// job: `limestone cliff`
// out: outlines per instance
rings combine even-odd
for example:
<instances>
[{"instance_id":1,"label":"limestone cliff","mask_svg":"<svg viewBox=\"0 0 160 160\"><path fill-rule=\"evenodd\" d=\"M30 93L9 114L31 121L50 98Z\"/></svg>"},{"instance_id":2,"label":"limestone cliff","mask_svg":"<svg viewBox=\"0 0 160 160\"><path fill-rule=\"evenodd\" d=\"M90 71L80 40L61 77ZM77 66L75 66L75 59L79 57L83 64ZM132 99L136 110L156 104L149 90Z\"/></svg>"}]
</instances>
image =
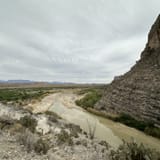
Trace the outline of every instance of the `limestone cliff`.
<instances>
[{"instance_id":1,"label":"limestone cliff","mask_svg":"<svg viewBox=\"0 0 160 160\"><path fill-rule=\"evenodd\" d=\"M136 65L131 68L131 70L122 76L115 78L111 84L107 87L101 100L96 104L95 109L98 109L104 112L111 113L121 113L123 112L135 117L136 118L145 120L154 121L155 123L160 125L160 14L152 27L149 33L148 37L148 41L144 50L141 54L141 58L136 64Z\"/></svg>"}]
</instances>

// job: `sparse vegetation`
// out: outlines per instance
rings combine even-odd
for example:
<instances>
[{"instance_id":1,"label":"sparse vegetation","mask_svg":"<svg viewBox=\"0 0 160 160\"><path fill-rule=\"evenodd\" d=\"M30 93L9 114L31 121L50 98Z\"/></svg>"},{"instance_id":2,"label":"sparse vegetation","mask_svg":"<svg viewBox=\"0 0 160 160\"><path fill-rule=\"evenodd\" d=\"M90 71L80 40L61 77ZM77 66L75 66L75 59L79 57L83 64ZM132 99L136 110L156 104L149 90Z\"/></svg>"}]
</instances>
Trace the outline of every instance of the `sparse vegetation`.
<instances>
[{"instance_id":1,"label":"sparse vegetation","mask_svg":"<svg viewBox=\"0 0 160 160\"><path fill-rule=\"evenodd\" d=\"M30 116L25 116L21 118L20 117L19 123L23 126L27 128L32 132L34 133L36 129L37 124L37 120L33 118Z\"/></svg>"},{"instance_id":2,"label":"sparse vegetation","mask_svg":"<svg viewBox=\"0 0 160 160\"><path fill-rule=\"evenodd\" d=\"M34 145L34 149L36 153L41 154L46 154L49 149L49 145L48 145L47 141L45 141L41 138L37 140Z\"/></svg>"},{"instance_id":3,"label":"sparse vegetation","mask_svg":"<svg viewBox=\"0 0 160 160\"><path fill-rule=\"evenodd\" d=\"M50 111L46 111L45 114L49 116L49 120L53 122L57 122L57 119L61 119L61 117L57 114L54 112Z\"/></svg>"},{"instance_id":4,"label":"sparse vegetation","mask_svg":"<svg viewBox=\"0 0 160 160\"><path fill-rule=\"evenodd\" d=\"M37 90L32 90L16 89L0 89L0 101L13 101L22 100L31 99L39 97L44 94L44 91L40 90L39 91Z\"/></svg>"},{"instance_id":5,"label":"sparse vegetation","mask_svg":"<svg viewBox=\"0 0 160 160\"><path fill-rule=\"evenodd\" d=\"M160 160L160 153L157 152L157 151L146 148L145 148L143 144L138 145L138 144L134 142L126 143L128 142L123 142L123 144L119 147L117 151L111 151L110 156L111 160Z\"/></svg>"},{"instance_id":6,"label":"sparse vegetation","mask_svg":"<svg viewBox=\"0 0 160 160\"><path fill-rule=\"evenodd\" d=\"M12 119L8 116L10 115L4 115L0 117L0 128L1 130L7 127L12 126L15 122L16 121Z\"/></svg>"},{"instance_id":7,"label":"sparse vegetation","mask_svg":"<svg viewBox=\"0 0 160 160\"><path fill-rule=\"evenodd\" d=\"M94 139L96 130L96 122L93 127L92 125L91 125L87 119L88 129L88 131L90 139Z\"/></svg>"},{"instance_id":8,"label":"sparse vegetation","mask_svg":"<svg viewBox=\"0 0 160 160\"><path fill-rule=\"evenodd\" d=\"M23 130L25 131L21 133L17 136L17 140L20 144L25 146L28 152L32 151L33 149L34 151L34 144L36 143L37 139L38 138L34 135L36 134L34 134L27 129L25 130Z\"/></svg>"},{"instance_id":9,"label":"sparse vegetation","mask_svg":"<svg viewBox=\"0 0 160 160\"><path fill-rule=\"evenodd\" d=\"M86 89L81 89L76 92L76 94L81 95L82 95L86 94L90 92L94 92L96 90L92 88L84 88Z\"/></svg>"},{"instance_id":10,"label":"sparse vegetation","mask_svg":"<svg viewBox=\"0 0 160 160\"><path fill-rule=\"evenodd\" d=\"M94 106L100 99L102 95L102 93L98 90L89 90L89 93L87 90L88 93L81 99L76 101L76 104L79 106L83 107L85 109L94 107Z\"/></svg>"},{"instance_id":11,"label":"sparse vegetation","mask_svg":"<svg viewBox=\"0 0 160 160\"><path fill-rule=\"evenodd\" d=\"M69 145L73 145L72 135L71 135L66 131L64 129L62 130L61 131L57 136L58 140L57 138L57 141L59 145L65 144Z\"/></svg>"},{"instance_id":12,"label":"sparse vegetation","mask_svg":"<svg viewBox=\"0 0 160 160\"><path fill-rule=\"evenodd\" d=\"M57 114L54 112L50 111L46 111L45 113L48 117L48 119L50 122L57 123L59 118L60 119L62 118Z\"/></svg>"},{"instance_id":13,"label":"sparse vegetation","mask_svg":"<svg viewBox=\"0 0 160 160\"><path fill-rule=\"evenodd\" d=\"M12 104L17 104L18 106L25 105L27 101L36 100L38 100L50 92L48 90L36 89L0 89L0 102L4 104L6 104L10 102Z\"/></svg>"},{"instance_id":14,"label":"sparse vegetation","mask_svg":"<svg viewBox=\"0 0 160 160\"><path fill-rule=\"evenodd\" d=\"M80 126L73 124L69 124L71 123L65 125L67 129L68 128L70 131L71 136L76 137L74 138L78 138L80 136L77 134L82 132L82 128L81 130Z\"/></svg>"},{"instance_id":15,"label":"sparse vegetation","mask_svg":"<svg viewBox=\"0 0 160 160\"><path fill-rule=\"evenodd\" d=\"M49 145L48 145L47 141L45 141L41 138L37 138L39 137L35 134L31 132L29 131L31 130L25 129L27 130L23 130L25 131L21 133L17 136L17 140L20 144L25 146L28 152L30 152L34 150L36 153L41 154L46 154L49 149Z\"/></svg>"}]
</instances>

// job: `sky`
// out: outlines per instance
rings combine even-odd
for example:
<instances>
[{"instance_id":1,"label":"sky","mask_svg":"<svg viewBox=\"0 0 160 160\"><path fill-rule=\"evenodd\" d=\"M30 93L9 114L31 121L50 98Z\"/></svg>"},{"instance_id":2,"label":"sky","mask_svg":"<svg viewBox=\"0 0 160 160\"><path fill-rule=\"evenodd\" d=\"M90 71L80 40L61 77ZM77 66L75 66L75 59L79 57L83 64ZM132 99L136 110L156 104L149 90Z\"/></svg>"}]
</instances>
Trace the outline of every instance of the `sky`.
<instances>
[{"instance_id":1,"label":"sky","mask_svg":"<svg viewBox=\"0 0 160 160\"><path fill-rule=\"evenodd\" d=\"M0 80L25 79L39 81L57 81L66 82L89 83L110 83L115 76L122 75L132 67L140 57L140 55L144 48L147 41L147 35L152 25L160 12L160 0L75 0L0 0Z\"/></svg>"}]
</instances>

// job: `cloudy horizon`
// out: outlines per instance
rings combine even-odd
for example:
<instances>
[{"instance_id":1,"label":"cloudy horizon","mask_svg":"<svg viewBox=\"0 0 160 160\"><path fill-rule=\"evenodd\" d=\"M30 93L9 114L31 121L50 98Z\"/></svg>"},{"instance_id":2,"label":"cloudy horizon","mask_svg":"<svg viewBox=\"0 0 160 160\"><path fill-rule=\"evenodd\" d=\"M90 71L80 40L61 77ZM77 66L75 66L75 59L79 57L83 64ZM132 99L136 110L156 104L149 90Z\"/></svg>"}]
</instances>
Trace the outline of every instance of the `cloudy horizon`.
<instances>
[{"instance_id":1,"label":"cloudy horizon","mask_svg":"<svg viewBox=\"0 0 160 160\"><path fill-rule=\"evenodd\" d=\"M0 68L0 80L25 79L39 81L59 81L66 82L89 83L108 83L116 76L123 74L133 66L140 57L140 55L144 48L147 41L147 36L151 27L158 15L160 10L160 1L156 0L151 1L137 0L121 0L117 1L113 0L47 0L35 0L31 1L27 0L0 0L0 55L1 59Z\"/></svg>"}]
</instances>

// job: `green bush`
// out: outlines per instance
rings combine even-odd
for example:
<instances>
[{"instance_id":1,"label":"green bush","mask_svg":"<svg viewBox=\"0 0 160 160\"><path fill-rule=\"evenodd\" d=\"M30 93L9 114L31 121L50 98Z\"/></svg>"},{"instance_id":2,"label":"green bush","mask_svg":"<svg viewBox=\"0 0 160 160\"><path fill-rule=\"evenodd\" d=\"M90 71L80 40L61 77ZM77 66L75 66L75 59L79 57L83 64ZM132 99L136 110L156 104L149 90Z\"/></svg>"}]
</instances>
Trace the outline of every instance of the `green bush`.
<instances>
[{"instance_id":1,"label":"green bush","mask_svg":"<svg viewBox=\"0 0 160 160\"><path fill-rule=\"evenodd\" d=\"M146 133L146 134L150 135L154 137L160 138L160 128L155 127L154 124L155 123L142 121L137 120L129 115L127 114L122 113L119 117L111 118L113 120L117 122L119 122L131 127L135 128Z\"/></svg>"},{"instance_id":2,"label":"green bush","mask_svg":"<svg viewBox=\"0 0 160 160\"><path fill-rule=\"evenodd\" d=\"M15 101L19 99L17 98L22 96L21 93L17 93L16 91L10 90L0 90L0 101Z\"/></svg>"},{"instance_id":3,"label":"green bush","mask_svg":"<svg viewBox=\"0 0 160 160\"><path fill-rule=\"evenodd\" d=\"M82 89L76 92L78 95L82 95L90 92L94 92L96 90L92 88L84 88L86 89Z\"/></svg>"},{"instance_id":4,"label":"green bush","mask_svg":"<svg viewBox=\"0 0 160 160\"><path fill-rule=\"evenodd\" d=\"M59 121L57 120L62 118L54 112L50 111L46 111L45 113L47 116L49 121L55 123L56 123Z\"/></svg>"},{"instance_id":5,"label":"green bush","mask_svg":"<svg viewBox=\"0 0 160 160\"><path fill-rule=\"evenodd\" d=\"M21 117L19 121L21 125L27 128L32 132L34 133L36 129L37 124L37 120L33 118L30 116L23 116L25 117Z\"/></svg>"},{"instance_id":6,"label":"green bush","mask_svg":"<svg viewBox=\"0 0 160 160\"><path fill-rule=\"evenodd\" d=\"M110 156L111 160L160 160L160 153L157 152L157 151L146 148L145 148L143 144L138 145L138 144L134 142L126 143L128 142L123 142L123 144L119 147L117 151L111 151Z\"/></svg>"},{"instance_id":7,"label":"green bush","mask_svg":"<svg viewBox=\"0 0 160 160\"><path fill-rule=\"evenodd\" d=\"M99 101L102 95L101 94L101 93L95 90L92 90L94 91L87 93L89 94L85 94L87 95L85 96L81 99L76 101L76 104L79 106L83 107L85 109L89 108L93 108L95 104Z\"/></svg>"},{"instance_id":8,"label":"green bush","mask_svg":"<svg viewBox=\"0 0 160 160\"><path fill-rule=\"evenodd\" d=\"M61 119L61 117L57 114L54 112L50 111L46 111L45 114L49 116L51 116L57 119Z\"/></svg>"},{"instance_id":9,"label":"green bush","mask_svg":"<svg viewBox=\"0 0 160 160\"><path fill-rule=\"evenodd\" d=\"M0 89L0 101L4 103L11 101L12 102L24 101L25 100L36 99L42 96L46 93L48 92L34 89Z\"/></svg>"},{"instance_id":10,"label":"green bush","mask_svg":"<svg viewBox=\"0 0 160 160\"><path fill-rule=\"evenodd\" d=\"M144 131L146 134L159 138L160 138L160 128L152 127L146 127Z\"/></svg>"},{"instance_id":11,"label":"green bush","mask_svg":"<svg viewBox=\"0 0 160 160\"><path fill-rule=\"evenodd\" d=\"M115 118L114 121L120 122L127 125L131 127L137 128L139 130L144 131L146 127L146 126L150 125L142 121L139 121L127 114L122 113L120 116Z\"/></svg>"}]
</instances>

